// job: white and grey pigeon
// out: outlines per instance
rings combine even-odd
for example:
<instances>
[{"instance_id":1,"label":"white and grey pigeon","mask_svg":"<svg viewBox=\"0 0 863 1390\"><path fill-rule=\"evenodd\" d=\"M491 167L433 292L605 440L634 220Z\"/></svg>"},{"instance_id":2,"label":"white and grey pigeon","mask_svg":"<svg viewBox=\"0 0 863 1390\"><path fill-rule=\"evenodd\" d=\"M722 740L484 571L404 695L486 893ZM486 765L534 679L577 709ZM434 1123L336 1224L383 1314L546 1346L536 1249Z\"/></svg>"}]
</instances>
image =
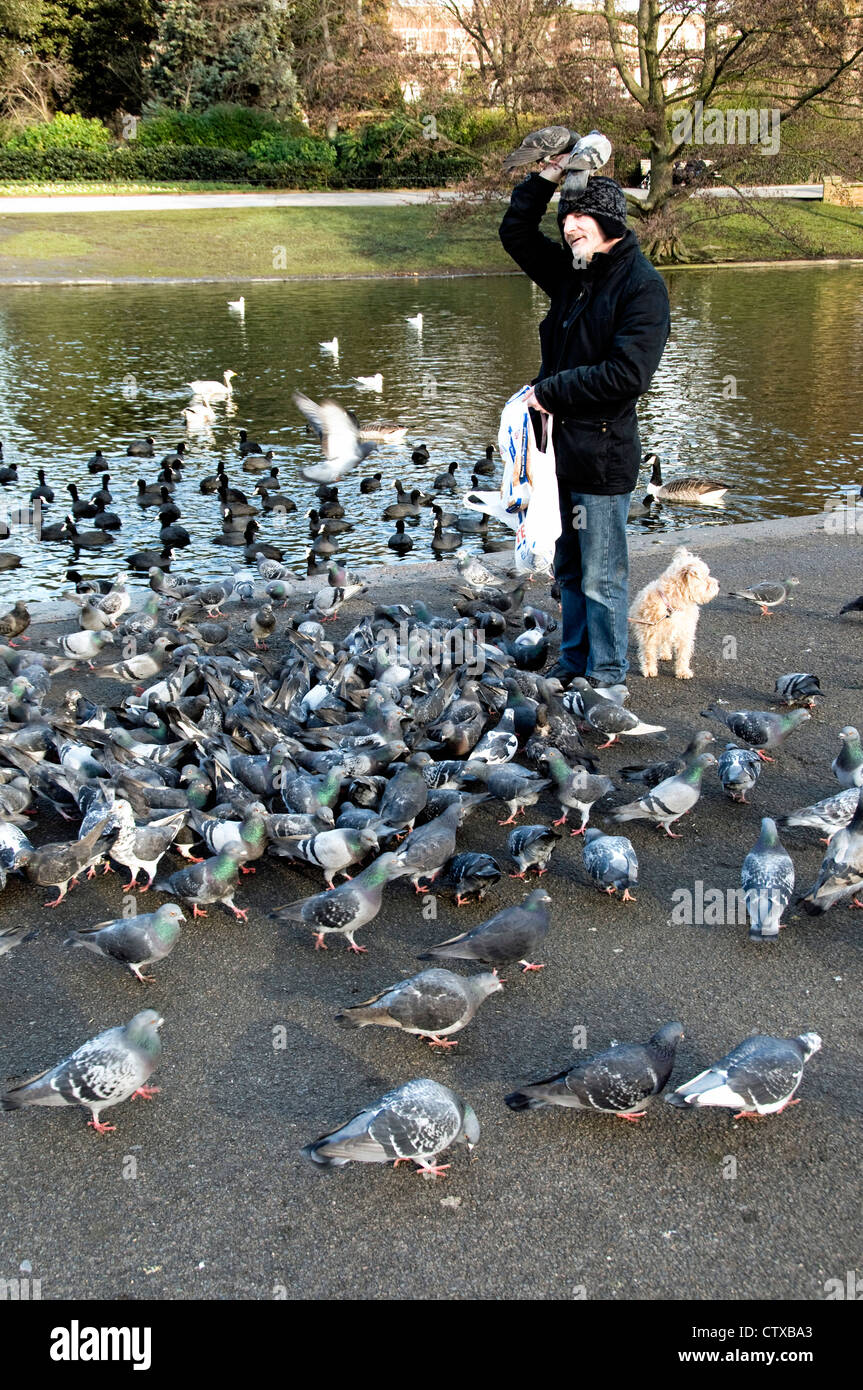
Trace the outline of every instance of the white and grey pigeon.
<instances>
[{"instance_id":1,"label":"white and grey pigeon","mask_svg":"<svg viewBox=\"0 0 863 1390\"><path fill-rule=\"evenodd\" d=\"M515 711L511 708L504 708L498 726L484 733L470 753L471 761L485 762L491 764L501 764L513 760L518 748L518 740L514 726Z\"/></svg>"},{"instance_id":2,"label":"white and grey pigeon","mask_svg":"<svg viewBox=\"0 0 863 1390\"><path fill-rule=\"evenodd\" d=\"M451 1035L462 1030L472 1019L482 1002L492 994L504 988L495 971L468 977L463 977L443 968L432 967L410 978L399 982L362 1003L344 1008L335 1018L346 1027L364 1027L373 1025L399 1029L428 1041L430 1045L446 1048L457 1046Z\"/></svg>"},{"instance_id":3,"label":"white and grey pigeon","mask_svg":"<svg viewBox=\"0 0 863 1390\"><path fill-rule=\"evenodd\" d=\"M419 1078L411 1081L387 1093L339 1128L303 1148L304 1155L320 1166L343 1166L350 1162L381 1163L413 1161L427 1178L445 1174L450 1164L439 1165L434 1161L455 1142L465 1142L470 1152L479 1140L479 1124L472 1107L453 1091L430 1078Z\"/></svg>"},{"instance_id":4,"label":"white and grey pigeon","mask_svg":"<svg viewBox=\"0 0 863 1390\"><path fill-rule=\"evenodd\" d=\"M772 711L726 711L715 704L701 712L703 716L715 718L726 725L735 738L755 749L762 761L774 761L762 750L779 748L793 731L812 717L807 710L794 709L785 714Z\"/></svg>"},{"instance_id":5,"label":"white and grey pigeon","mask_svg":"<svg viewBox=\"0 0 863 1390\"><path fill-rule=\"evenodd\" d=\"M268 914L271 919L279 922L300 921L311 927L315 933L315 949L326 949L325 936L329 934L343 934L352 952L363 953L367 948L356 945L354 933L374 918L380 910L383 890L387 882L398 875L399 868L394 853L385 853L372 862L362 873L330 890L285 905Z\"/></svg>"},{"instance_id":6,"label":"white and grey pigeon","mask_svg":"<svg viewBox=\"0 0 863 1390\"><path fill-rule=\"evenodd\" d=\"M149 1100L159 1089L145 1084L157 1065L162 1049L158 1031L164 1020L154 1009L138 1012L127 1025L113 1028L88 1041L53 1067L10 1089L0 1100L0 1109L12 1111L32 1106L54 1107L80 1105L92 1113L88 1125L101 1134L113 1131L116 1127L99 1121L102 1111L136 1096Z\"/></svg>"},{"instance_id":7,"label":"white and grey pigeon","mask_svg":"<svg viewBox=\"0 0 863 1390\"><path fill-rule=\"evenodd\" d=\"M523 813L526 807L535 805L543 791L551 785L550 779L543 778L535 771L511 762L500 765L473 761L475 756L471 753L469 780L475 779L483 785L490 798L505 802L509 814L507 818L499 821L500 825L514 824L516 815Z\"/></svg>"},{"instance_id":8,"label":"white and grey pigeon","mask_svg":"<svg viewBox=\"0 0 863 1390\"><path fill-rule=\"evenodd\" d=\"M863 783L863 750L858 730L851 726L847 726L838 732L842 745L840 752L830 765L836 779L842 788L860 787Z\"/></svg>"},{"instance_id":9,"label":"white and grey pigeon","mask_svg":"<svg viewBox=\"0 0 863 1390\"><path fill-rule=\"evenodd\" d=\"M639 800L617 808L610 818L619 823L637 819L647 819L664 829L667 835L673 838L679 838L669 827L696 805L701 795L703 774L707 767L716 766L717 760L712 754L704 753L695 758L689 768L681 774L665 780Z\"/></svg>"},{"instance_id":10,"label":"white and grey pigeon","mask_svg":"<svg viewBox=\"0 0 863 1390\"><path fill-rule=\"evenodd\" d=\"M785 706L805 705L811 709L822 697L822 693L819 678L810 673L796 672L781 675L776 679L774 693L777 699Z\"/></svg>"},{"instance_id":11,"label":"white and grey pigeon","mask_svg":"<svg viewBox=\"0 0 863 1390\"><path fill-rule=\"evenodd\" d=\"M729 591L729 596L742 599L760 607L762 613L766 616L771 616L770 610L784 603L788 597L790 588L799 584L799 579L793 577L783 581L767 581L761 582L741 591Z\"/></svg>"},{"instance_id":12,"label":"white and grey pigeon","mask_svg":"<svg viewBox=\"0 0 863 1390\"><path fill-rule=\"evenodd\" d=\"M303 394L296 392L293 399L318 436L324 457L321 463L304 467L299 471L306 480L319 483L334 483L355 469L378 445L361 439L358 427L345 410L332 401L324 401L319 405Z\"/></svg>"},{"instance_id":13,"label":"white and grey pigeon","mask_svg":"<svg viewBox=\"0 0 863 1390\"><path fill-rule=\"evenodd\" d=\"M638 879L638 863L635 851L627 837L606 835L595 827L586 831L583 847L583 861L585 870L596 887L610 896L620 892L622 901L636 901L629 890L636 886Z\"/></svg>"},{"instance_id":14,"label":"white and grey pigeon","mask_svg":"<svg viewBox=\"0 0 863 1390\"><path fill-rule=\"evenodd\" d=\"M549 894L542 889L535 889L521 904L502 909L491 918L468 931L438 944L419 956L420 960L450 959L476 961L498 967L515 962L521 963L524 972L540 970L544 965L529 961L527 957L546 936L550 923L548 908L552 902Z\"/></svg>"},{"instance_id":15,"label":"white and grey pigeon","mask_svg":"<svg viewBox=\"0 0 863 1390\"><path fill-rule=\"evenodd\" d=\"M353 881L348 869L362 860L370 852L378 848L378 837L373 829L334 828L303 837L283 839L273 846L273 852L280 856L292 858L319 866L323 871L326 888L333 889L335 875L340 873L349 881Z\"/></svg>"},{"instance_id":16,"label":"white and grey pigeon","mask_svg":"<svg viewBox=\"0 0 863 1390\"><path fill-rule=\"evenodd\" d=\"M823 842L828 843L837 832L847 827L853 816L858 804L858 788L852 786L825 799L777 818L777 825L784 829L801 827L823 831Z\"/></svg>"},{"instance_id":17,"label":"white and grey pigeon","mask_svg":"<svg viewBox=\"0 0 863 1390\"><path fill-rule=\"evenodd\" d=\"M664 1025L645 1043L617 1043L603 1051L550 1078L524 1086L505 1097L505 1102L512 1111L558 1106L611 1114L628 1121L637 1122L646 1114L648 1105L662 1092L673 1070L677 1046L684 1035L682 1025L675 1021Z\"/></svg>"},{"instance_id":18,"label":"white and grey pigeon","mask_svg":"<svg viewBox=\"0 0 863 1390\"><path fill-rule=\"evenodd\" d=\"M821 1048L822 1042L818 1033L810 1032L788 1039L758 1034L750 1036L715 1064L665 1097L667 1102L679 1108L719 1107L738 1110L734 1118L757 1118L782 1111L789 1105L798 1103L793 1097L800 1083L806 1061Z\"/></svg>"},{"instance_id":19,"label":"white and grey pigeon","mask_svg":"<svg viewBox=\"0 0 863 1390\"><path fill-rule=\"evenodd\" d=\"M75 928L64 941L64 946L83 947L96 954L119 961L127 966L141 983L151 983L154 977L142 974L141 967L155 963L170 954L179 938L181 925L186 920L179 906L168 902L152 913L104 921L90 926Z\"/></svg>"},{"instance_id":20,"label":"white and grey pigeon","mask_svg":"<svg viewBox=\"0 0 863 1390\"><path fill-rule=\"evenodd\" d=\"M568 707L577 709L588 726L596 732L606 736L606 742L599 745L600 749L612 746L621 736L632 737L642 737L664 733L664 726L649 725L614 700L605 698L582 677L577 677L571 681L563 703Z\"/></svg>"},{"instance_id":21,"label":"white and grey pigeon","mask_svg":"<svg viewBox=\"0 0 863 1390\"><path fill-rule=\"evenodd\" d=\"M566 172L560 187L560 197L561 201L576 197L587 188L590 175L606 164L611 157L612 151L611 142L598 131L594 130L576 142L564 167Z\"/></svg>"},{"instance_id":22,"label":"white and grey pigeon","mask_svg":"<svg viewBox=\"0 0 863 1390\"><path fill-rule=\"evenodd\" d=\"M792 897L795 880L794 866L790 856L780 842L775 821L768 816L761 820L761 831L757 843L744 860L741 872L741 885L745 898L749 924L749 937L756 940L776 940L781 924L780 920Z\"/></svg>"},{"instance_id":23,"label":"white and grey pigeon","mask_svg":"<svg viewBox=\"0 0 863 1390\"><path fill-rule=\"evenodd\" d=\"M728 743L719 755L717 762L717 773L725 794L734 802L746 804L746 792L752 789L759 777L762 769L762 761L754 750L742 748L733 743Z\"/></svg>"},{"instance_id":24,"label":"white and grey pigeon","mask_svg":"<svg viewBox=\"0 0 863 1390\"><path fill-rule=\"evenodd\" d=\"M800 903L809 915L820 915L850 897L854 907L863 907L863 902L858 901L857 895L863 888L863 789L855 789L858 799L852 818L847 827L838 831L830 841L815 883L809 891L800 899Z\"/></svg>"}]
</instances>

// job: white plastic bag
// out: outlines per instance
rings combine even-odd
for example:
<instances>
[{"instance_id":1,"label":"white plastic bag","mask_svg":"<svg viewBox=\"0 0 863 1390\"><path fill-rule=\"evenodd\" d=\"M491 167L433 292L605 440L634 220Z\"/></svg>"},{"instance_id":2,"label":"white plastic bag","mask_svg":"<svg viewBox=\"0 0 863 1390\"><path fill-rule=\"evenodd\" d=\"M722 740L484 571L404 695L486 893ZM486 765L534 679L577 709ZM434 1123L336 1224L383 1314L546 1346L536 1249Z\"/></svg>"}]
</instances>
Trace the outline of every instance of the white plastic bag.
<instances>
[{"instance_id":1,"label":"white plastic bag","mask_svg":"<svg viewBox=\"0 0 863 1390\"><path fill-rule=\"evenodd\" d=\"M470 491L463 499L466 507L492 515L515 531L515 566L519 571L540 574L551 573L556 540L561 530L554 454L552 440L553 416L543 416L547 428L544 450L538 446L525 400L532 388L527 384L506 402L502 412L498 440L503 466L502 478L499 492Z\"/></svg>"}]
</instances>

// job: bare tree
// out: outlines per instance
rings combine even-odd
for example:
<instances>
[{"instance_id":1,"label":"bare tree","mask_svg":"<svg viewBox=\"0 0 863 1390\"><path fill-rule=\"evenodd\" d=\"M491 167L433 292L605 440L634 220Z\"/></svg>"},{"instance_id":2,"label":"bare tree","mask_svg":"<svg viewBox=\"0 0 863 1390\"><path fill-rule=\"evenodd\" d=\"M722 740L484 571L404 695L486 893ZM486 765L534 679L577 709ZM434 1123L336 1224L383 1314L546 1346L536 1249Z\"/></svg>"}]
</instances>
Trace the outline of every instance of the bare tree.
<instances>
[{"instance_id":1,"label":"bare tree","mask_svg":"<svg viewBox=\"0 0 863 1390\"><path fill-rule=\"evenodd\" d=\"M480 74L487 84L488 100L501 103L515 125L526 91L534 85L537 68L542 73L552 60L551 38L557 26L568 18L571 10L566 0L439 0L440 8L454 19L469 37L476 51Z\"/></svg>"}]
</instances>

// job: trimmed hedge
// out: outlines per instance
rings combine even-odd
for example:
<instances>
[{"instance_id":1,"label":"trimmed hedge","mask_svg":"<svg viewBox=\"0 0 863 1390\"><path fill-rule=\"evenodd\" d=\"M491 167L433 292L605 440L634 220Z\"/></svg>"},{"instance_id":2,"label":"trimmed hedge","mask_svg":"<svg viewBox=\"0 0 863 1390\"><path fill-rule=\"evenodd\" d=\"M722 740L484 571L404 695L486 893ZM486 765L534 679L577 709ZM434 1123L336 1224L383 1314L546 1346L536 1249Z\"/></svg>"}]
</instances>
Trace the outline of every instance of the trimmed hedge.
<instances>
[{"instance_id":1,"label":"trimmed hedge","mask_svg":"<svg viewBox=\"0 0 863 1390\"><path fill-rule=\"evenodd\" d=\"M33 182L80 181L109 182L152 181L176 182L197 181L249 183L263 186L300 188L433 187L463 178L476 166L470 158L432 152L408 153L404 158L342 160L334 167L307 163L298 158L264 161L239 151L198 146L143 147L132 143L102 150L67 149L25 150L0 146L0 181L25 180ZM280 141L287 148L307 142Z\"/></svg>"}]
</instances>

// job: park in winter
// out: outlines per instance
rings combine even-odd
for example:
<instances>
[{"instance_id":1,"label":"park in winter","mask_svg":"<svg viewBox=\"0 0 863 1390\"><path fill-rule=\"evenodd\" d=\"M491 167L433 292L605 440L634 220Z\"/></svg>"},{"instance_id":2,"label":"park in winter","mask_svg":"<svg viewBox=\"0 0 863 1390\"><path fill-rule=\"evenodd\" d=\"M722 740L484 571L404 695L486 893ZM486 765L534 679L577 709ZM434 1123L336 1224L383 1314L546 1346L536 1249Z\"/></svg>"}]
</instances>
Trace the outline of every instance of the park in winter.
<instances>
[{"instance_id":1,"label":"park in winter","mask_svg":"<svg viewBox=\"0 0 863 1390\"><path fill-rule=\"evenodd\" d=\"M6 1215L0 1240L0 1296L21 1303L100 1302L488 1300L697 1304L701 1321L662 1349L672 1359L817 1363L808 1304L859 1298L860 910L863 905L863 568L863 14L851 3L504 0L242 0L0 0L0 1158ZM78 1323L52 1343L51 1359L148 1361L143 1342L80 1337ZM712 1311L732 1305L737 1342L708 1338Z\"/></svg>"}]
</instances>

